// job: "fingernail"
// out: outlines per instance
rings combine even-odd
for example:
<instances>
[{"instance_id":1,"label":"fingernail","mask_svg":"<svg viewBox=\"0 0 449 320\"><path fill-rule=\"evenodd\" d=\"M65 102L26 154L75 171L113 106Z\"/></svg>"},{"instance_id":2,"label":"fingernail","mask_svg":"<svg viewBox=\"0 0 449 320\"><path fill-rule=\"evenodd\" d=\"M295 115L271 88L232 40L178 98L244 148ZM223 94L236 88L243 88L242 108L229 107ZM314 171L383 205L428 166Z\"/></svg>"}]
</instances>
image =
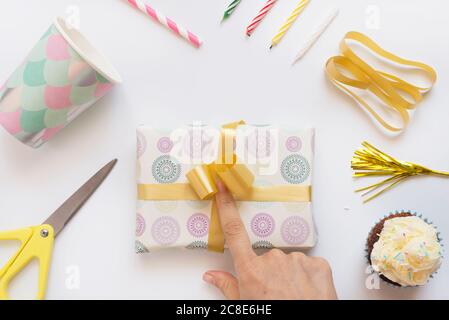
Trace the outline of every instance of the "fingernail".
<instances>
[{"instance_id":1,"label":"fingernail","mask_svg":"<svg viewBox=\"0 0 449 320\"><path fill-rule=\"evenodd\" d=\"M208 283L210 284L214 284L214 277L210 274L206 272L203 276L203 280Z\"/></svg>"}]
</instances>

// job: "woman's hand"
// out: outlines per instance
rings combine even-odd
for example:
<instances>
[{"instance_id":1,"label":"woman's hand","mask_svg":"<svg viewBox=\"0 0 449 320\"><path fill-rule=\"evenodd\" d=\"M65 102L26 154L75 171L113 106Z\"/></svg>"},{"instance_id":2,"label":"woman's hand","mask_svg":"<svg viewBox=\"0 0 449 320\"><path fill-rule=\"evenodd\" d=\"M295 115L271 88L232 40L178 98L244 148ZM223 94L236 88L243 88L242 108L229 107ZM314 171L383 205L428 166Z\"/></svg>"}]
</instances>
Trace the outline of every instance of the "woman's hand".
<instances>
[{"instance_id":1,"label":"woman's hand","mask_svg":"<svg viewBox=\"0 0 449 320\"><path fill-rule=\"evenodd\" d=\"M302 253L298 252L287 254L278 249L274 249L261 256L256 255L251 246L249 238L232 196L221 181L217 181L218 191L216 198L220 220L227 244L234 261L236 276L224 271L207 271L202 278L207 282L216 286L227 299L336 299L337 297L333 282L331 269L327 261L322 258L309 257Z\"/></svg>"}]
</instances>

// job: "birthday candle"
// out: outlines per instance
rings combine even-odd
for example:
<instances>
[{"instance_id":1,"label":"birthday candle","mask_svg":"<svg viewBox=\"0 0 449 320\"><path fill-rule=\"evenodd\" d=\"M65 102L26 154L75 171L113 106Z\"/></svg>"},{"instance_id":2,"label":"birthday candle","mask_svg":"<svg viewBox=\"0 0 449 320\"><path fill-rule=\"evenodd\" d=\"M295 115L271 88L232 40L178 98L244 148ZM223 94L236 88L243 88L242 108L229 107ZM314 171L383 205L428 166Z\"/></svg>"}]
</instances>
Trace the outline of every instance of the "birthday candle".
<instances>
[{"instance_id":1,"label":"birthday candle","mask_svg":"<svg viewBox=\"0 0 449 320\"><path fill-rule=\"evenodd\" d=\"M238 5L240 4L241 0L233 0L229 5L225 11L224 15L223 16L223 20L227 19L235 10Z\"/></svg>"},{"instance_id":2,"label":"birthday candle","mask_svg":"<svg viewBox=\"0 0 449 320\"><path fill-rule=\"evenodd\" d=\"M202 43L201 39L192 32L177 24L172 20L156 10L149 5L140 0L127 0L128 3L135 8L141 11L154 20L158 22L175 33L188 41L196 47L200 47Z\"/></svg>"},{"instance_id":3,"label":"birthday candle","mask_svg":"<svg viewBox=\"0 0 449 320\"><path fill-rule=\"evenodd\" d=\"M264 18L274 5L275 4L277 0L268 0L264 6L259 12L256 17L255 17L247 28L246 32L248 36L250 36L254 30L260 23L263 18Z\"/></svg>"},{"instance_id":4,"label":"birthday candle","mask_svg":"<svg viewBox=\"0 0 449 320\"><path fill-rule=\"evenodd\" d=\"M338 15L339 11L338 9L333 9L326 17L321 24L308 40L303 46L294 59L292 63L293 64L294 64L304 56L311 48L325 31L329 26L335 18Z\"/></svg>"},{"instance_id":5,"label":"birthday candle","mask_svg":"<svg viewBox=\"0 0 449 320\"><path fill-rule=\"evenodd\" d=\"M278 44L292 25L309 2L311 0L301 0L297 5L291 14L285 22L281 27L278 32L272 40L272 45L271 43L270 49L274 46Z\"/></svg>"}]
</instances>

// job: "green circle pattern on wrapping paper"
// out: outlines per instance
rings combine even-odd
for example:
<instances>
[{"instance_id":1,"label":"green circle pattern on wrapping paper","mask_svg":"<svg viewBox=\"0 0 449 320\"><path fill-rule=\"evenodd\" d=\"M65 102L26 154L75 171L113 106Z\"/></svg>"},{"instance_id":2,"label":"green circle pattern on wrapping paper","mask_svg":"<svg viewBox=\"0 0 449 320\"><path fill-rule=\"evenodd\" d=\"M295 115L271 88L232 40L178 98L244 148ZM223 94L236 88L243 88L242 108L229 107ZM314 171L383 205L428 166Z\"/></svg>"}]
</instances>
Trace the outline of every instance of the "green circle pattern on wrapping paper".
<instances>
[{"instance_id":1,"label":"green circle pattern on wrapping paper","mask_svg":"<svg viewBox=\"0 0 449 320\"><path fill-rule=\"evenodd\" d=\"M271 242L263 240L259 241L258 241L252 244L252 248L255 249L270 249L274 248L274 246Z\"/></svg>"},{"instance_id":2,"label":"green circle pattern on wrapping paper","mask_svg":"<svg viewBox=\"0 0 449 320\"><path fill-rule=\"evenodd\" d=\"M288 182L292 184L298 184L304 182L309 177L310 171L310 166L307 160L302 156L297 154L293 154L288 156L282 161L281 168L281 173L283 178ZM299 169L296 173L293 169Z\"/></svg>"},{"instance_id":3,"label":"green circle pattern on wrapping paper","mask_svg":"<svg viewBox=\"0 0 449 320\"><path fill-rule=\"evenodd\" d=\"M167 155L163 155L154 160L152 167L152 173L155 180L160 183L173 183L179 178L181 171L181 166L178 161L174 158Z\"/></svg>"},{"instance_id":4,"label":"green circle pattern on wrapping paper","mask_svg":"<svg viewBox=\"0 0 449 320\"><path fill-rule=\"evenodd\" d=\"M145 253L149 253L149 251L145 246L144 244L137 240L135 242L135 252L139 254Z\"/></svg>"},{"instance_id":5,"label":"green circle pattern on wrapping paper","mask_svg":"<svg viewBox=\"0 0 449 320\"><path fill-rule=\"evenodd\" d=\"M207 249L208 247L208 246L207 242L203 241L195 241L190 243L185 247L188 249Z\"/></svg>"},{"instance_id":6,"label":"green circle pattern on wrapping paper","mask_svg":"<svg viewBox=\"0 0 449 320\"><path fill-rule=\"evenodd\" d=\"M68 123L68 118L71 108L76 108L89 102L96 100L95 92L99 84L108 84L110 82L91 67L84 69L72 79L69 76L71 65L76 62L84 61L78 53L68 45L68 59L62 60L51 60L47 55L47 49L50 38L55 35L61 35L53 24L41 38L28 55L23 64L17 68L8 80L5 87L12 89L21 87L20 106L20 123L22 131L14 135L21 140L28 138L28 134L32 134L37 133L47 128L55 128ZM65 87L71 85L69 97L72 106L63 108L51 109L46 105L45 96L46 87ZM87 84L83 84L83 79L91 77ZM6 111L0 109L0 113Z\"/></svg>"}]
</instances>

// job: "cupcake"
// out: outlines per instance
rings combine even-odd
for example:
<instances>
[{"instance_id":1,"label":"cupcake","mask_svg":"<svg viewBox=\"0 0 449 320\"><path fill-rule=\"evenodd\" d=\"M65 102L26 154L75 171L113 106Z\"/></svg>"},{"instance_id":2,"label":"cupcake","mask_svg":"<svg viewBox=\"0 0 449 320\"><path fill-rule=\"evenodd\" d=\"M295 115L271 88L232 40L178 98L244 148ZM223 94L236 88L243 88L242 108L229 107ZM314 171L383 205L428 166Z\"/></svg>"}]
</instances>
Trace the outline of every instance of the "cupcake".
<instances>
[{"instance_id":1,"label":"cupcake","mask_svg":"<svg viewBox=\"0 0 449 320\"><path fill-rule=\"evenodd\" d=\"M369 235L367 242L367 258L374 271L378 272L381 278L388 283L395 286L406 287L420 286L426 284L433 273L437 271L441 264L442 260L442 250L439 237L434 226L417 216L409 212L398 212L400 213L391 214L380 221L374 226Z\"/></svg>"}]
</instances>

